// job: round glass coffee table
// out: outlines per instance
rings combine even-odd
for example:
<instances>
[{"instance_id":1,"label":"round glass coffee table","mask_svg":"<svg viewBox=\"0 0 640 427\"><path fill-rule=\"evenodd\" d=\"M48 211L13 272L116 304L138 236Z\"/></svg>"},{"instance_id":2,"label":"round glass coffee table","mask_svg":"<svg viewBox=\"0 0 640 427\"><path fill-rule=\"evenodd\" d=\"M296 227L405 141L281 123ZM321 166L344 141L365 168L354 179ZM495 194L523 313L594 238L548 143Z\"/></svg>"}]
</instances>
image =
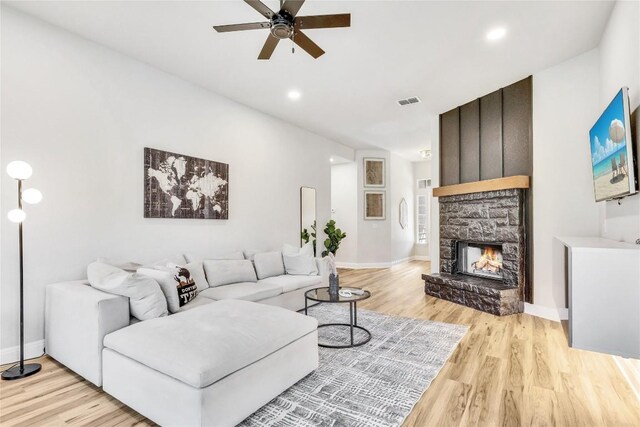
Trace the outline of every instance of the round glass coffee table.
<instances>
[{"instance_id":1,"label":"round glass coffee table","mask_svg":"<svg viewBox=\"0 0 640 427\"><path fill-rule=\"evenodd\" d=\"M340 288L340 290L349 290L363 292L360 294L354 294L350 297L330 294L328 287L309 290L305 294L305 315L308 315L308 300L321 303L349 303L349 323L333 323L319 324L317 328L326 327L349 327L350 331L350 344L342 345L332 345L319 343L318 345L322 347L333 348L348 348L360 346L365 344L371 340L371 333L365 328L357 324L357 302L367 299L371 296L371 292L357 288ZM358 341L354 341L354 328L366 332L366 338L362 339Z\"/></svg>"}]
</instances>

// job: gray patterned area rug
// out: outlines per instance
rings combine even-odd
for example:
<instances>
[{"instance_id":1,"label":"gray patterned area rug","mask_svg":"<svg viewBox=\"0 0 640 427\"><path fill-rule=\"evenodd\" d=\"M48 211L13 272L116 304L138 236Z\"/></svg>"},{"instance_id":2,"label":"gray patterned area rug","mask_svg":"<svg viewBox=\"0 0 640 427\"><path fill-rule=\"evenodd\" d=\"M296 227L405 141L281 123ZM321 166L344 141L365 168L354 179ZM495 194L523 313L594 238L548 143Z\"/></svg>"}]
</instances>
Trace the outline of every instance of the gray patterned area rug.
<instances>
[{"instance_id":1,"label":"gray patterned area rug","mask_svg":"<svg viewBox=\"0 0 640 427\"><path fill-rule=\"evenodd\" d=\"M263 407L241 423L241 427L260 427L273 426L282 427L315 426L330 427L347 426L352 427L399 426L442 368L468 329L464 326L380 314L372 311L358 310L358 324L368 329L373 334L370 342L362 346L348 349L319 348L320 356L319 368ZM349 313L347 304L321 304L309 309L309 314L317 318L320 323L348 322ZM335 344L346 343L349 338L349 328L319 328L319 342ZM363 337L358 334L355 339Z\"/></svg>"}]
</instances>

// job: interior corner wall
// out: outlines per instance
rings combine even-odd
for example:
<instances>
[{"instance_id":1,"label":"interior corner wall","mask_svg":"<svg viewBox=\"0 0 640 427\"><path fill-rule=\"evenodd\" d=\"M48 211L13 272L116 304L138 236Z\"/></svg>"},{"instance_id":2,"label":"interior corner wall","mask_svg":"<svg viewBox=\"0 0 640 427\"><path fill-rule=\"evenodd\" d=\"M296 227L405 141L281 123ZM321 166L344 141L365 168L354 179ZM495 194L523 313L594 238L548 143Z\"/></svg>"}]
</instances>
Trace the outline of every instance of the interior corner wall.
<instances>
[{"instance_id":1,"label":"interior corner wall","mask_svg":"<svg viewBox=\"0 0 640 427\"><path fill-rule=\"evenodd\" d=\"M346 238L342 240L340 247L336 255L336 261L345 264L353 264L357 263L358 255L358 225L357 206L358 200L357 177L358 169L356 163L348 163L333 165L331 168L331 217L336 221L336 225L347 234ZM318 242L318 247L321 251L324 246L322 242Z\"/></svg>"},{"instance_id":2,"label":"interior corner wall","mask_svg":"<svg viewBox=\"0 0 640 427\"><path fill-rule=\"evenodd\" d=\"M409 260L414 256L415 232L415 198L414 194L415 182L413 178L413 166L411 162L394 154L390 154L390 191L387 197L390 197L390 208L389 213L391 232L391 259L392 263L396 263ZM404 229L400 226L400 205L402 198L406 201L408 213L408 223Z\"/></svg>"},{"instance_id":3,"label":"interior corner wall","mask_svg":"<svg viewBox=\"0 0 640 427\"><path fill-rule=\"evenodd\" d=\"M334 155L353 159L354 150L241 105L95 43L2 5L1 25L1 122L2 169L11 160L21 159L30 162L35 172L26 184L40 189L45 196L40 205L28 206L24 237L25 273L25 342L35 342L43 338L44 289L47 283L85 278L87 264L99 256L148 262L186 251L213 254L232 250L280 248L284 242L299 243L300 186L317 188L317 218L319 225L329 221L331 191L329 158ZM143 147L152 147L230 164L230 220L144 219L143 214ZM8 221L4 212L1 216L0 349L13 348L18 342L18 255L17 226ZM16 184L3 171L0 183L3 212L15 206Z\"/></svg>"},{"instance_id":4,"label":"interior corner wall","mask_svg":"<svg viewBox=\"0 0 640 427\"><path fill-rule=\"evenodd\" d=\"M431 172L432 162L431 160L423 160L425 161L413 162L413 183L415 191L413 212L414 218L414 225L413 232L414 236L417 236L417 208L416 204L418 195L426 195L428 203L431 203L432 186L425 189L421 189L417 188L417 181L424 179L431 180L432 176ZM429 223L428 227L427 242L426 244L420 244L416 243L414 246L414 256L420 259L430 259L430 247L432 243L431 228L430 224L431 218L431 207L429 204L428 208L429 212L428 219Z\"/></svg>"},{"instance_id":5,"label":"interior corner wall","mask_svg":"<svg viewBox=\"0 0 640 427\"><path fill-rule=\"evenodd\" d=\"M599 50L595 49L533 75L533 165L532 190L535 203L533 207L534 281L534 304L560 309L565 307L564 269L563 264L564 248L553 238L559 236L597 236L599 229L599 209L594 200L588 137L588 132L598 114L599 84Z\"/></svg>"},{"instance_id":6,"label":"interior corner wall","mask_svg":"<svg viewBox=\"0 0 640 427\"><path fill-rule=\"evenodd\" d=\"M439 253L440 249L439 240L439 202L437 197L432 197L430 209L430 232L429 236L430 246L430 251L431 273L440 273L440 260ZM440 164L441 160L440 139L440 123L439 116L435 115L430 117L430 135L432 155L431 162L431 182L432 188L436 188L440 186Z\"/></svg>"},{"instance_id":7,"label":"interior corner wall","mask_svg":"<svg viewBox=\"0 0 640 427\"><path fill-rule=\"evenodd\" d=\"M383 150L357 150L355 154L357 169L358 207L357 205L358 219L358 263L362 266L372 265L373 266L378 265L382 266L387 265L392 261L391 241L390 200L390 152ZM364 158L368 157L377 158L383 158L385 161L385 188L373 188L364 186ZM364 219L365 215L364 208L364 195L365 191L385 191L385 220L368 220Z\"/></svg>"},{"instance_id":8,"label":"interior corner wall","mask_svg":"<svg viewBox=\"0 0 640 427\"><path fill-rule=\"evenodd\" d=\"M619 1L615 4L599 46L600 84L599 112L603 111L621 87L625 86L629 87L630 106L632 112L640 106L640 1ZM602 237L634 243L640 236L640 192L622 200L619 206L617 201L605 201L601 229ZM635 141L636 157L640 163L640 155L637 151L640 147L640 141ZM595 122L597 115L592 119Z\"/></svg>"}]
</instances>

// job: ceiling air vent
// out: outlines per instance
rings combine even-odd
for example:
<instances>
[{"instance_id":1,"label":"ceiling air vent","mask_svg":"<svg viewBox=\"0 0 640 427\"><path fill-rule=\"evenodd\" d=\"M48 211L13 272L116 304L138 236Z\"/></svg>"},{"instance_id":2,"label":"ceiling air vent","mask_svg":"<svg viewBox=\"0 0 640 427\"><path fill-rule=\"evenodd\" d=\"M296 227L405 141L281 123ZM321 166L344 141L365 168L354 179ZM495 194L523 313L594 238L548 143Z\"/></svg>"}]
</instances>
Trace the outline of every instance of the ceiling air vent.
<instances>
[{"instance_id":1,"label":"ceiling air vent","mask_svg":"<svg viewBox=\"0 0 640 427\"><path fill-rule=\"evenodd\" d=\"M419 103L422 101L417 97L410 97L410 98L398 100L397 103L402 106Z\"/></svg>"}]
</instances>

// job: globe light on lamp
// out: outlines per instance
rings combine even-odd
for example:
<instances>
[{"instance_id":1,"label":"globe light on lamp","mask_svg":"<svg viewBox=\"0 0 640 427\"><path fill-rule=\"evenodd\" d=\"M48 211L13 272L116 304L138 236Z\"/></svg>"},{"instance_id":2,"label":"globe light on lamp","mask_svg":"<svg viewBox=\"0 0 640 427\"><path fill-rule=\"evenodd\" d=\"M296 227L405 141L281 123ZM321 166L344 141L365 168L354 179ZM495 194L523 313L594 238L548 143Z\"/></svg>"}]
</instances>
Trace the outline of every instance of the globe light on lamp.
<instances>
[{"instance_id":1,"label":"globe light on lamp","mask_svg":"<svg viewBox=\"0 0 640 427\"><path fill-rule=\"evenodd\" d=\"M27 203L30 204L37 204L41 201L43 197L41 192L38 190L34 188L31 188L24 190L22 194L22 200Z\"/></svg>"},{"instance_id":2,"label":"globe light on lamp","mask_svg":"<svg viewBox=\"0 0 640 427\"><path fill-rule=\"evenodd\" d=\"M19 180L25 180L31 177L32 173L32 167L27 163L23 161L13 161L8 164L6 169L9 176L14 179Z\"/></svg>"},{"instance_id":3,"label":"globe light on lamp","mask_svg":"<svg viewBox=\"0 0 640 427\"><path fill-rule=\"evenodd\" d=\"M33 171L30 165L23 161L12 161L7 165L6 170L9 176L17 181L18 207L9 211L6 215L10 221L18 224L19 265L19 283L20 341L19 352L20 358L19 363L1 373L2 380L15 380L27 377L33 375L41 370L41 365L36 363L24 364L24 278L23 231L26 214L22 208L23 201L30 204L38 204L42 199L42 194L39 190L32 188L22 190L23 181L31 177Z\"/></svg>"},{"instance_id":4,"label":"globe light on lamp","mask_svg":"<svg viewBox=\"0 0 640 427\"><path fill-rule=\"evenodd\" d=\"M10 221L14 223L22 223L26 218L26 212L21 209L13 209L8 212L7 216Z\"/></svg>"}]
</instances>

